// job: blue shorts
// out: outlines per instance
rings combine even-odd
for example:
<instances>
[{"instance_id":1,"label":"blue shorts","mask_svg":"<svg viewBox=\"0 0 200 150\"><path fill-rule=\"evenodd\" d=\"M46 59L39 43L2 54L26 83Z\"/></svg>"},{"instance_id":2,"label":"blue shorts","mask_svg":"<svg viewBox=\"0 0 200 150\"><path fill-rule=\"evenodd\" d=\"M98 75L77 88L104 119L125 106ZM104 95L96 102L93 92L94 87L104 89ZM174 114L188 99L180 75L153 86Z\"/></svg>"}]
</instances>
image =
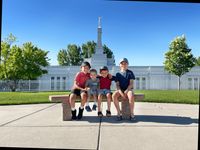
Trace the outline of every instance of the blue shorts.
<instances>
[{"instance_id":1,"label":"blue shorts","mask_svg":"<svg viewBox=\"0 0 200 150\"><path fill-rule=\"evenodd\" d=\"M90 91L89 89L89 94L92 95L98 95L98 90L96 89L91 89Z\"/></svg>"},{"instance_id":2,"label":"blue shorts","mask_svg":"<svg viewBox=\"0 0 200 150\"><path fill-rule=\"evenodd\" d=\"M111 93L111 90L105 89L99 89L99 93L98 91L99 95L108 95L106 94Z\"/></svg>"}]
</instances>

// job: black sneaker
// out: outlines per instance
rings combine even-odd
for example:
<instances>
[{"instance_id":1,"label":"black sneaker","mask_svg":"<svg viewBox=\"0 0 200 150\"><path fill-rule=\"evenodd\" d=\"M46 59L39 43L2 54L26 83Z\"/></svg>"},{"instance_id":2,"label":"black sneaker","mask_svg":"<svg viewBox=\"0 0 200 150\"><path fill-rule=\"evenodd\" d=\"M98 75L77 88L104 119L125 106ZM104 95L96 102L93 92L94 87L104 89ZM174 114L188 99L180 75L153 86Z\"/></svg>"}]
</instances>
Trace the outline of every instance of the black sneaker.
<instances>
[{"instance_id":1,"label":"black sneaker","mask_svg":"<svg viewBox=\"0 0 200 150\"><path fill-rule=\"evenodd\" d=\"M85 108L87 112L91 112L92 111L89 105L87 106L85 106Z\"/></svg>"},{"instance_id":2,"label":"black sneaker","mask_svg":"<svg viewBox=\"0 0 200 150\"><path fill-rule=\"evenodd\" d=\"M79 113L77 119L81 119L83 115L84 107L82 110L79 106Z\"/></svg>"},{"instance_id":3,"label":"black sneaker","mask_svg":"<svg viewBox=\"0 0 200 150\"><path fill-rule=\"evenodd\" d=\"M97 105L94 104L92 108L92 110L96 111L96 109Z\"/></svg>"},{"instance_id":4,"label":"black sneaker","mask_svg":"<svg viewBox=\"0 0 200 150\"><path fill-rule=\"evenodd\" d=\"M98 114L99 117L102 117L103 115L101 111L99 111Z\"/></svg>"},{"instance_id":5,"label":"black sneaker","mask_svg":"<svg viewBox=\"0 0 200 150\"><path fill-rule=\"evenodd\" d=\"M111 112L107 110L106 111L106 116L109 117L111 116Z\"/></svg>"},{"instance_id":6,"label":"black sneaker","mask_svg":"<svg viewBox=\"0 0 200 150\"><path fill-rule=\"evenodd\" d=\"M117 117L117 121L121 121L122 120L122 116L120 115L118 116Z\"/></svg>"},{"instance_id":7,"label":"black sneaker","mask_svg":"<svg viewBox=\"0 0 200 150\"><path fill-rule=\"evenodd\" d=\"M72 115L72 118L70 119L75 120L77 119L76 113L76 109L73 111L71 111Z\"/></svg>"},{"instance_id":8,"label":"black sneaker","mask_svg":"<svg viewBox=\"0 0 200 150\"><path fill-rule=\"evenodd\" d=\"M135 121L136 120L135 115L131 115L133 116L130 116L130 120L133 121Z\"/></svg>"}]
</instances>

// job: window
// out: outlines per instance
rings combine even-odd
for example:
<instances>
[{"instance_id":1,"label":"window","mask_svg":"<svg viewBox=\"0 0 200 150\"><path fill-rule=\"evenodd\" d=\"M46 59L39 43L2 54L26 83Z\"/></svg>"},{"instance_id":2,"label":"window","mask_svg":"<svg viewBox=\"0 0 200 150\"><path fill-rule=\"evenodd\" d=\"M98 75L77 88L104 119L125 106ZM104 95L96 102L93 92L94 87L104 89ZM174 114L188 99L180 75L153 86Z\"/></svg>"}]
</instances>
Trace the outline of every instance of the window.
<instances>
[{"instance_id":1,"label":"window","mask_svg":"<svg viewBox=\"0 0 200 150\"><path fill-rule=\"evenodd\" d=\"M64 91L66 88L66 77L63 77L62 88Z\"/></svg>"},{"instance_id":2,"label":"window","mask_svg":"<svg viewBox=\"0 0 200 150\"><path fill-rule=\"evenodd\" d=\"M54 77L51 77L51 90L54 90Z\"/></svg>"},{"instance_id":3,"label":"window","mask_svg":"<svg viewBox=\"0 0 200 150\"><path fill-rule=\"evenodd\" d=\"M58 91L59 89L60 91L60 77L57 77L57 87L56 85Z\"/></svg>"},{"instance_id":4,"label":"window","mask_svg":"<svg viewBox=\"0 0 200 150\"><path fill-rule=\"evenodd\" d=\"M192 78L188 78L188 89L193 89L192 86Z\"/></svg>"},{"instance_id":5,"label":"window","mask_svg":"<svg viewBox=\"0 0 200 150\"><path fill-rule=\"evenodd\" d=\"M140 89L140 78L138 76L136 79L136 89Z\"/></svg>"},{"instance_id":6,"label":"window","mask_svg":"<svg viewBox=\"0 0 200 150\"><path fill-rule=\"evenodd\" d=\"M194 78L194 90L198 90L198 78Z\"/></svg>"},{"instance_id":7,"label":"window","mask_svg":"<svg viewBox=\"0 0 200 150\"><path fill-rule=\"evenodd\" d=\"M146 78L144 76L142 79L142 89L146 89Z\"/></svg>"}]
</instances>

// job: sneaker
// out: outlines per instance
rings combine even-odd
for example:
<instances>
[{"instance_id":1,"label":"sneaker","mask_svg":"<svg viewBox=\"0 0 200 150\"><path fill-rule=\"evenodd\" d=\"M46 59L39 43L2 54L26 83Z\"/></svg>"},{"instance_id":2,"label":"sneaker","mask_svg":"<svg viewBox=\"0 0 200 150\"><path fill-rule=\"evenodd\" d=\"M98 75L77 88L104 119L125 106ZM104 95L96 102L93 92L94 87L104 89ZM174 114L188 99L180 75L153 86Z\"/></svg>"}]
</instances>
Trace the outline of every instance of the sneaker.
<instances>
[{"instance_id":1,"label":"sneaker","mask_svg":"<svg viewBox=\"0 0 200 150\"><path fill-rule=\"evenodd\" d=\"M75 120L77 119L76 113L76 109L73 111L71 111L72 115L72 118L70 119Z\"/></svg>"},{"instance_id":2,"label":"sneaker","mask_svg":"<svg viewBox=\"0 0 200 150\"><path fill-rule=\"evenodd\" d=\"M91 112L92 111L89 105L85 107L85 108L87 112Z\"/></svg>"},{"instance_id":3,"label":"sneaker","mask_svg":"<svg viewBox=\"0 0 200 150\"><path fill-rule=\"evenodd\" d=\"M83 115L84 107L82 110L79 106L79 113L77 119L81 119Z\"/></svg>"},{"instance_id":4,"label":"sneaker","mask_svg":"<svg viewBox=\"0 0 200 150\"><path fill-rule=\"evenodd\" d=\"M97 105L94 104L92 108L92 110L96 111L96 109Z\"/></svg>"},{"instance_id":5,"label":"sneaker","mask_svg":"<svg viewBox=\"0 0 200 150\"><path fill-rule=\"evenodd\" d=\"M131 115L133 116L130 116L130 120L133 121L135 121L136 120L135 115Z\"/></svg>"},{"instance_id":6,"label":"sneaker","mask_svg":"<svg viewBox=\"0 0 200 150\"><path fill-rule=\"evenodd\" d=\"M117 121L121 121L122 120L122 116L120 115L118 116L117 117Z\"/></svg>"},{"instance_id":7,"label":"sneaker","mask_svg":"<svg viewBox=\"0 0 200 150\"><path fill-rule=\"evenodd\" d=\"M102 117L103 115L101 111L99 111L98 114L99 117Z\"/></svg>"},{"instance_id":8,"label":"sneaker","mask_svg":"<svg viewBox=\"0 0 200 150\"><path fill-rule=\"evenodd\" d=\"M111 112L107 110L106 111L106 116L109 117L111 116Z\"/></svg>"}]
</instances>

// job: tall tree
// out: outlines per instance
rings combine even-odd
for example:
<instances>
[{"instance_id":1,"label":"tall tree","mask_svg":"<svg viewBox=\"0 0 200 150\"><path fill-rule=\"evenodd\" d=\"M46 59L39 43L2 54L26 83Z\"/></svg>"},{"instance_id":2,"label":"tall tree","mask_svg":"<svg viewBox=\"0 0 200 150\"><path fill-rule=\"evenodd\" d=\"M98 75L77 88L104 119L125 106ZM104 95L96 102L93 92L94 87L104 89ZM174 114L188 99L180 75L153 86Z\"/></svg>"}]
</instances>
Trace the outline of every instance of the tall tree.
<instances>
[{"instance_id":1,"label":"tall tree","mask_svg":"<svg viewBox=\"0 0 200 150\"><path fill-rule=\"evenodd\" d=\"M69 44L67 47L67 51L70 62L70 65L80 65L81 64L83 60L81 56L81 48L78 46L74 44Z\"/></svg>"},{"instance_id":2,"label":"tall tree","mask_svg":"<svg viewBox=\"0 0 200 150\"><path fill-rule=\"evenodd\" d=\"M111 58L114 57L113 54L114 53L110 50L112 49L110 49L104 44L103 46L104 54L108 55L107 56L107 58Z\"/></svg>"},{"instance_id":3,"label":"tall tree","mask_svg":"<svg viewBox=\"0 0 200 150\"><path fill-rule=\"evenodd\" d=\"M47 56L48 52L41 49L36 46L35 46L30 42L26 42L28 43L24 43L22 47L23 63L23 67L24 73L22 78L26 80L31 80L38 79L36 78L42 75L47 73L47 70L43 68L49 65L49 60Z\"/></svg>"},{"instance_id":4,"label":"tall tree","mask_svg":"<svg viewBox=\"0 0 200 150\"><path fill-rule=\"evenodd\" d=\"M95 51L96 43L93 41L89 41L86 43L82 44L82 54L83 58L90 58L92 55L93 53L94 55Z\"/></svg>"},{"instance_id":5,"label":"tall tree","mask_svg":"<svg viewBox=\"0 0 200 150\"><path fill-rule=\"evenodd\" d=\"M165 58L164 65L165 70L166 70L170 73L174 74L178 76L178 88L180 91L180 80L181 76L190 71L190 70L195 64L195 59L192 54L191 51L191 49L189 49L187 44L186 43L186 39L184 35L183 36L177 37L171 42L169 48L168 52L165 53Z\"/></svg>"},{"instance_id":6,"label":"tall tree","mask_svg":"<svg viewBox=\"0 0 200 150\"><path fill-rule=\"evenodd\" d=\"M8 36L8 40L2 41L1 42L1 47L2 51L0 69L0 80L4 80L7 81L7 82L10 87L12 91L15 91L17 87L19 80L29 80L35 79L41 75L48 72L43 68L48 65L49 65L47 55L48 52L46 52L38 48L30 43L26 43L21 47L14 45L12 46L13 39L11 37L10 41Z\"/></svg>"},{"instance_id":7,"label":"tall tree","mask_svg":"<svg viewBox=\"0 0 200 150\"><path fill-rule=\"evenodd\" d=\"M70 64L70 60L67 52L66 49L61 49L58 54L57 58L59 65L64 66L69 66Z\"/></svg>"},{"instance_id":8,"label":"tall tree","mask_svg":"<svg viewBox=\"0 0 200 150\"><path fill-rule=\"evenodd\" d=\"M195 64L196 66L200 66L200 56L197 58L196 59Z\"/></svg>"}]
</instances>

